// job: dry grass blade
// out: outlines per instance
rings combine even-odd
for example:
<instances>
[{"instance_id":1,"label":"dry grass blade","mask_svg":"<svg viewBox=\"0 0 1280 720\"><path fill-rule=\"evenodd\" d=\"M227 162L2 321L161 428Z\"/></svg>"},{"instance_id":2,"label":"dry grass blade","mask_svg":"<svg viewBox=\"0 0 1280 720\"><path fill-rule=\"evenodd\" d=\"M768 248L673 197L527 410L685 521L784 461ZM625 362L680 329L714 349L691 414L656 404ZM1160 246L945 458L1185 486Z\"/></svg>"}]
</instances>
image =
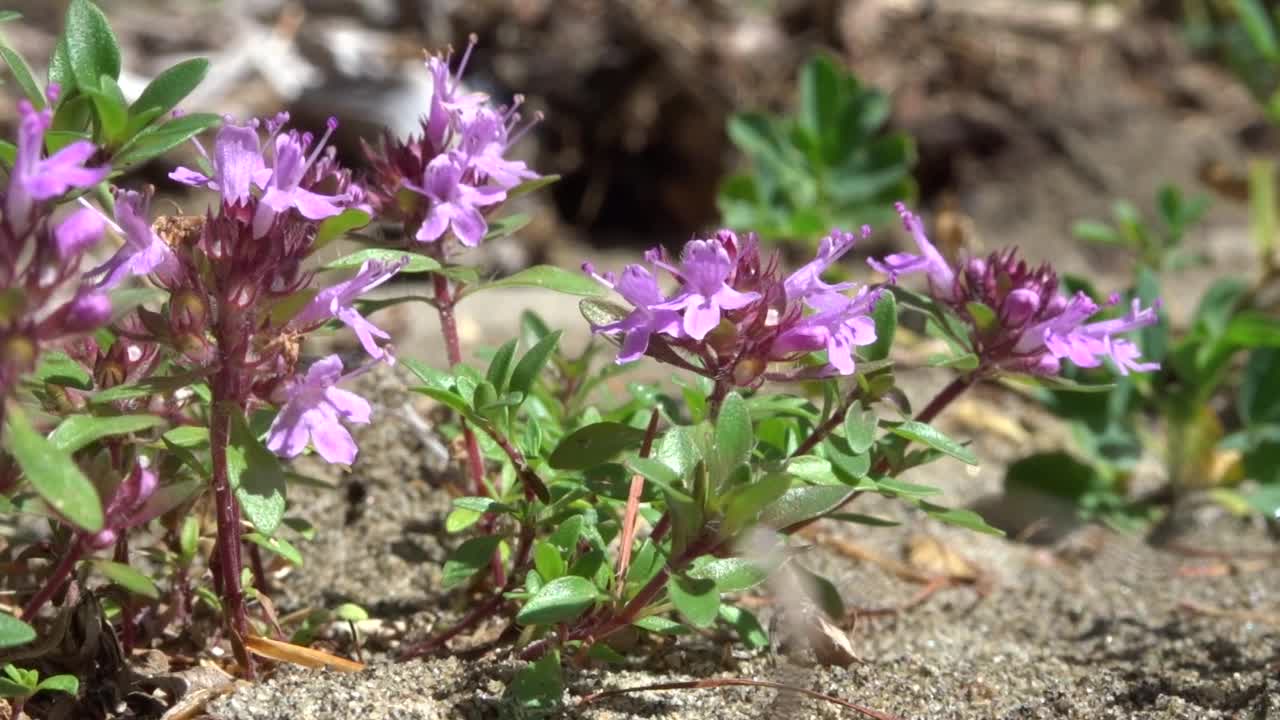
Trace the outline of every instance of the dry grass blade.
<instances>
[{"instance_id":1,"label":"dry grass blade","mask_svg":"<svg viewBox=\"0 0 1280 720\"><path fill-rule=\"evenodd\" d=\"M258 636L250 636L245 639L245 644L252 653L272 660L299 665L310 668L327 668L344 672L359 672L365 669L366 665L318 650Z\"/></svg>"}]
</instances>

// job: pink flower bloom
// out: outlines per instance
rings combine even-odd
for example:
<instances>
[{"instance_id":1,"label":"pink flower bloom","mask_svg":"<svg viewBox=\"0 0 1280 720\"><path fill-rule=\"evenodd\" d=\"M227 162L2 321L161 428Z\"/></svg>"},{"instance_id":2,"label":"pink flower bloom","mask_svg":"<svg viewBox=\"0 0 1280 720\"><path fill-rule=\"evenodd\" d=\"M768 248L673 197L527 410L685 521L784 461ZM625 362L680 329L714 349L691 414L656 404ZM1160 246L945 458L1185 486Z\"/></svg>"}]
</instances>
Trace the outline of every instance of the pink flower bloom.
<instances>
[{"instance_id":1,"label":"pink flower bloom","mask_svg":"<svg viewBox=\"0 0 1280 720\"><path fill-rule=\"evenodd\" d=\"M820 242L817 257L786 278L784 285L788 300L799 300L815 294L837 292L853 287L855 283L849 282L834 284L828 284L821 280L821 275L837 260L854 247L857 238L851 233L834 230ZM861 237L865 239L870 236L871 228L864 225L861 229Z\"/></svg>"},{"instance_id":2,"label":"pink flower bloom","mask_svg":"<svg viewBox=\"0 0 1280 720\"><path fill-rule=\"evenodd\" d=\"M100 215L95 211L88 208L81 208L65 218L55 229L54 236L58 257L63 259L74 258L100 240L105 227Z\"/></svg>"},{"instance_id":3,"label":"pink flower bloom","mask_svg":"<svg viewBox=\"0 0 1280 720\"><path fill-rule=\"evenodd\" d=\"M361 315L354 307L355 300L364 293L384 283L397 273L409 261L407 256L397 263L386 263L374 260L364 262L354 277L322 290L315 297L289 324L296 328L304 328L331 318L337 318L355 332L363 348L375 359L386 359L389 363L395 360L378 344L377 339L388 340L391 336L375 326Z\"/></svg>"},{"instance_id":4,"label":"pink flower bloom","mask_svg":"<svg viewBox=\"0 0 1280 720\"><path fill-rule=\"evenodd\" d=\"M205 186L220 193L225 203L232 204L248 202L253 184L261 184L267 171L257 128L258 124L255 119L242 125L234 124L228 116L215 137L213 154L210 162L213 172L212 178L190 168L181 167L171 172L169 177L178 182L193 186ZM197 148L204 154L203 148L197 143Z\"/></svg>"},{"instance_id":5,"label":"pink flower bloom","mask_svg":"<svg viewBox=\"0 0 1280 720\"><path fill-rule=\"evenodd\" d=\"M176 272L178 260L171 249L152 229L148 219L151 191L144 194L123 189L117 193L115 213L118 230L126 241L116 254L102 265L87 273L86 277L103 275L97 286L104 289L113 288L128 276L144 276L154 272L164 278Z\"/></svg>"},{"instance_id":6,"label":"pink flower bloom","mask_svg":"<svg viewBox=\"0 0 1280 720\"><path fill-rule=\"evenodd\" d=\"M513 109L504 115L490 108L483 107L478 109L468 118L463 120L460 149L466 156L468 165L478 174L505 190L510 190L526 180L537 178L538 174L527 167L525 162L514 160L508 160L504 156L510 146L520 136L511 139L509 122L519 118Z\"/></svg>"},{"instance_id":7,"label":"pink flower bloom","mask_svg":"<svg viewBox=\"0 0 1280 720\"><path fill-rule=\"evenodd\" d=\"M105 178L110 171L109 167L88 168L83 166L98 149L89 141L72 142L47 158L42 158L44 147L44 136L52 122L52 110L36 111L27 100L18 102L19 128L13 166L11 170L4 204L7 223L19 234L28 227L35 202L54 198L73 189L84 189L92 187ZM51 86L51 95L57 94Z\"/></svg>"},{"instance_id":8,"label":"pink flower bloom","mask_svg":"<svg viewBox=\"0 0 1280 720\"><path fill-rule=\"evenodd\" d=\"M656 305L655 309L682 311L684 333L696 340L701 340L721 322L722 311L739 309L758 299L760 295L756 292L739 292L726 284L735 266L722 242L715 240L693 240L686 244L679 273L683 281L682 292L672 300Z\"/></svg>"},{"instance_id":9,"label":"pink flower bloom","mask_svg":"<svg viewBox=\"0 0 1280 720\"><path fill-rule=\"evenodd\" d=\"M900 275L922 272L926 273L933 293L940 297L954 299L955 273L946 260L926 236L923 223L919 217L907 210L906 205L900 202L895 204L906 229L911 232L921 254L897 253L887 256L881 260L869 259L868 262L871 267L889 276L891 282L896 282Z\"/></svg>"},{"instance_id":10,"label":"pink flower bloom","mask_svg":"<svg viewBox=\"0 0 1280 720\"><path fill-rule=\"evenodd\" d=\"M369 424L371 417L371 406L366 400L355 394L335 387L344 378L342 362L337 355L330 355L314 363L301 378L296 377L290 381L286 389L286 401L268 431L267 447L279 456L293 458L301 454L309 442L324 459L331 463L349 465L353 463L358 451L355 441L341 421L359 424Z\"/></svg>"},{"instance_id":11,"label":"pink flower bloom","mask_svg":"<svg viewBox=\"0 0 1280 720\"><path fill-rule=\"evenodd\" d=\"M823 293L809 296L806 302L818 312L801 318L779 335L773 347L774 356L781 357L798 352L827 351L829 364L841 375L852 375L855 371L854 347L870 345L876 341L875 322L869 315L880 295L880 291L868 292L865 287L856 297L850 297L838 292Z\"/></svg>"},{"instance_id":12,"label":"pink flower bloom","mask_svg":"<svg viewBox=\"0 0 1280 720\"><path fill-rule=\"evenodd\" d=\"M275 139L275 149L271 171L263 185L264 191L253 220L254 237L263 237L269 230L277 215L294 208L304 217L310 220L322 220L340 213L348 204L348 197L323 195L304 189L300 185L337 125L336 120L330 117L325 134L316 144L310 155L305 155L311 140L309 135L300 136L294 132L277 135Z\"/></svg>"},{"instance_id":13,"label":"pink flower bloom","mask_svg":"<svg viewBox=\"0 0 1280 720\"><path fill-rule=\"evenodd\" d=\"M665 301L654 277L644 266L632 264L623 269L621 280L616 281L612 273L597 275L590 263L584 263L583 270L606 286L615 290L634 306L634 310L626 317L618 321L593 328L594 332L603 333L621 332L624 336L621 350L616 361L620 364L631 362L640 358L647 351L651 334L662 333L672 337L680 337L680 315L673 310L655 308Z\"/></svg>"},{"instance_id":14,"label":"pink flower bloom","mask_svg":"<svg viewBox=\"0 0 1280 720\"><path fill-rule=\"evenodd\" d=\"M485 186L474 186L463 181L466 170L465 158L452 152L435 157L425 168L421 186L406 182L406 187L427 197L431 205L415 237L420 242L428 243L437 241L450 229L465 246L477 247L488 230L487 222L478 208L499 203L506 199L506 192L501 187Z\"/></svg>"},{"instance_id":15,"label":"pink flower bloom","mask_svg":"<svg viewBox=\"0 0 1280 720\"><path fill-rule=\"evenodd\" d=\"M95 549L103 549L115 543L121 533L131 528L142 525L156 517L155 513L146 512L146 504L158 487L158 477L154 472L140 464L135 464L129 475L118 485L104 508L104 528L88 537L89 546Z\"/></svg>"}]
</instances>

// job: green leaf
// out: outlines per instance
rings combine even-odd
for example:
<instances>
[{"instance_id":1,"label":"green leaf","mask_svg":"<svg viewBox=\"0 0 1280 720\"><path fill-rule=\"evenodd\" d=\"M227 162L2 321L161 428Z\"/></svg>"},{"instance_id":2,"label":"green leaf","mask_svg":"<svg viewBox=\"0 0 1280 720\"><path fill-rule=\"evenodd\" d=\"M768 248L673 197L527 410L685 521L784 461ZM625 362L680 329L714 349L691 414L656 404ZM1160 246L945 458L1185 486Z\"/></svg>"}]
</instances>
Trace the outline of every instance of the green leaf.
<instances>
[{"instance_id":1,"label":"green leaf","mask_svg":"<svg viewBox=\"0 0 1280 720\"><path fill-rule=\"evenodd\" d=\"M112 307L112 323L116 322L140 306L169 297L168 293L162 289L151 287L140 287L136 288L123 288L111 291L110 296Z\"/></svg>"},{"instance_id":2,"label":"green leaf","mask_svg":"<svg viewBox=\"0 0 1280 720\"><path fill-rule=\"evenodd\" d=\"M104 560L94 560L92 564L96 570L121 587L135 594L154 599L159 599L159 590L152 580L140 571L126 564Z\"/></svg>"},{"instance_id":3,"label":"green leaf","mask_svg":"<svg viewBox=\"0 0 1280 720\"><path fill-rule=\"evenodd\" d=\"M1089 220L1077 221L1072 227L1072 234L1077 238L1089 242L1106 245L1126 245L1125 239L1110 226L1101 222Z\"/></svg>"},{"instance_id":4,"label":"green leaf","mask_svg":"<svg viewBox=\"0 0 1280 720\"><path fill-rule=\"evenodd\" d=\"M1252 351L1247 359L1237 398L1237 405L1241 418L1246 425L1269 423L1280 423L1280 353L1280 349L1272 348L1259 348Z\"/></svg>"},{"instance_id":5,"label":"green leaf","mask_svg":"<svg viewBox=\"0 0 1280 720\"><path fill-rule=\"evenodd\" d=\"M232 412L231 444L228 448L228 467L231 484L245 517L257 531L265 537L272 537L283 518L287 502L287 477L277 456L262 445L245 423L240 412Z\"/></svg>"},{"instance_id":6,"label":"green leaf","mask_svg":"<svg viewBox=\"0 0 1280 720\"><path fill-rule=\"evenodd\" d=\"M538 377L557 348L562 332L557 330L543 336L519 361L512 372L509 387L510 392L519 393L527 397L530 393Z\"/></svg>"},{"instance_id":7,"label":"green leaf","mask_svg":"<svg viewBox=\"0 0 1280 720\"><path fill-rule=\"evenodd\" d=\"M46 105L46 100L43 92L33 74L30 67L22 56L0 39L0 57L4 60L27 99L38 110L44 109Z\"/></svg>"},{"instance_id":8,"label":"green leaf","mask_svg":"<svg viewBox=\"0 0 1280 720\"><path fill-rule=\"evenodd\" d=\"M947 508L923 501L919 501L918 506L933 518L948 524L991 535L1004 536L1005 532L988 524L978 513L968 510Z\"/></svg>"},{"instance_id":9,"label":"green leaf","mask_svg":"<svg viewBox=\"0 0 1280 720\"><path fill-rule=\"evenodd\" d=\"M667 589L672 603L680 614L694 627L703 628L710 626L716 619L720 605L720 600L716 582L709 578L693 578L685 576L673 576L668 580Z\"/></svg>"},{"instance_id":10,"label":"green leaf","mask_svg":"<svg viewBox=\"0 0 1280 720\"><path fill-rule=\"evenodd\" d=\"M303 557L296 547L282 537L276 536L268 537L258 532L249 532L242 537L246 541L251 542L268 551L283 558L292 565L299 567L303 565Z\"/></svg>"},{"instance_id":11,"label":"green leaf","mask_svg":"<svg viewBox=\"0 0 1280 720\"><path fill-rule=\"evenodd\" d=\"M12 167L16 159L16 146L11 142L0 140L0 164Z\"/></svg>"},{"instance_id":12,"label":"green leaf","mask_svg":"<svg viewBox=\"0 0 1280 720\"><path fill-rule=\"evenodd\" d=\"M104 521L101 501L94 486L85 476L68 453L60 450L33 428L20 408L12 404L8 411L7 447L32 486L51 508L73 525L88 532L96 532L102 529Z\"/></svg>"},{"instance_id":13,"label":"green leaf","mask_svg":"<svg viewBox=\"0 0 1280 720\"><path fill-rule=\"evenodd\" d=\"M76 86L68 51L67 35L65 29L55 44L54 52L51 57L48 72L48 83L58 85L61 89L61 99L69 96Z\"/></svg>"},{"instance_id":14,"label":"green leaf","mask_svg":"<svg viewBox=\"0 0 1280 720\"><path fill-rule=\"evenodd\" d=\"M534 544L533 553L534 567L545 582L564 576L567 570L567 565L558 548L553 544L543 541Z\"/></svg>"},{"instance_id":15,"label":"green leaf","mask_svg":"<svg viewBox=\"0 0 1280 720\"><path fill-rule=\"evenodd\" d=\"M517 615L516 622L522 625L552 625L576 618L592 606L599 597L599 591L591 581L585 578L576 576L565 576L554 579L543 586L526 602Z\"/></svg>"},{"instance_id":16,"label":"green leaf","mask_svg":"<svg viewBox=\"0 0 1280 720\"><path fill-rule=\"evenodd\" d=\"M553 184L561 179L561 175L545 175L530 180L526 180L507 192L507 199L508 201L519 196L530 193Z\"/></svg>"},{"instance_id":17,"label":"green leaf","mask_svg":"<svg viewBox=\"0 0 1280 720\"><path fill-rule=\"evenodd\" d=\"M158 110L160 114L167 113L175 107L205 79L210 65L206 58L193 58L178 63L159 73L146 87L130 107L131 114L136 115L147 110Z\"/></svg>"},{"instance_id":18,"label":"green leaf","mask_svg":"<svg viewBox=\"0 0 1280 720\"><path fill-rule=\"evenodd\" d=\"M1268 347L1280 347L1280 319L1259 311L1243 311L1233 316L1224 330L1223 340L1238 347L1245 348Z\"/></svg>"},{"instance_id":19,"label":"green leaf","mask_svg":"<svg viewBox=\"0 0 1280 720\"><path fill-rule=\"evenodd\" d=\"M525 712L531 716L535 713L539 716L549 712L561 703L564 689L559 650L551 650L535 661L518 671L513 678L508 690L509 699L522 710L522 718Z\"/></svg>"},{"instance_id":20,"label":"green leaf","mask_svg":"<svg viewBox=\"0 0 1280 720\"><path fill-rule=\"evenodd\" d=\"M77 86L84 89L96 89L100 79L104 74L114 80L119 79L121 60L118 43L103 12L89 0L72 0L67 12L65 32L67 55Z\"/></svg>"},{"instance_id":21,"label":"green leaf","mask_svg":"<svg viewBox=\"0 0 1280 720\"><path fill-rule=\"evenodd\" d=\"M128 434L159 426L167 421L163 418L151 415L129 415L105 417L80 414L66 417L49 436L49 440L59 449L69 453L73 453L105 437Z\"/></svg>"},{"instance_id":22,"label":"green leaf","mask_svg":"<svg viewBox=\"0 0 1280 720\"><path fill-rule=\"evenodd\" d=\"M1083 393L1109 393L1117 387L1114 383L1092 384L1078 382L1072 379L1059 376L1046 376L1009 373L1001 376L1003 380L1022 385L1047 388L1057 391Z\"/></svg>"},{"instance_id":23,"label":"green leaf","mask_svg":"<svg viewBox=\"0 0 1280 720\"><path fill-rule=\"evenodd\" d=\"M452 553L443 568L442 585L444 589L450 589L466 582L477 572L489 565L490 559L501 541L501 537L494 535L468 539Z\"/></svg>"},{"instance_id":24,"label":"green leaf","mask_svg":"<svg viewBox=\"0 0 1280 720\"><path fill-rule=\"evenodd\" d=\"M895 337L898 321L897 302L892 292L881 292L870 314L875 324L876 336L875 342L862 348L862 357L870 362L887 359Z\"/></svg>"},{"instance_id":25,"label":"green leaf","mask_svg":"<svg viewBox=\"0 0 1280 720\"><path fill-rule=\"evenodd\" d=\"M698 443L694 436L698 429L684 426L676 426L668 430L657 443L652 456L672 470L678 478L686 477L702 458Z\"/></svg>"},{"instance_id":26,"label":"green leaf","mask_svg":"<svg viewBox=\"0 0 1280 720\"><path fill-rule=\"evenodd\" d=\"M864 410L860 400L855 400L850 406L845 416L844 422L845 438L851 452L855 454L866 453L874 443L878 424L878 418L875 412L869 409Z\"/></svg>"},{"instance_id":27,"label":"green leaf","mask_svg":"<svg viewBox=\"0 0 1280 720\"><path fill-rule=\"evenodd\" d=\"M721 532L724 537L733 537L753 523L763 511L782 496L791 486L791 477L786 473L768 473L751 484L731 490L726 496L724 518Z\"/></svg>"},{"instance_id":28,"label":"green leaf","mask_svg":"<svg viewBox=\"0 0 1280 720\"><path fill-rule=\"evenodd\" d=\"M36 638L36 632L31 626L6 612L0 612L0 648L16 647L30 642Z\"/></svg>"},{"instance_id":29,"label":"green leaf","mask_svg":"<svg viewBox=\"0 0 1280 720\"><path fill-rule=\"evenodd\" d=\"M79 363L61 351L50 351L42 355L38 366L33 375L33 379L38 382L74 388L80 390L90 390L93 386L93 379L89 372Z\"/></svg>"},{"instance_id":30,"label":"green leaf","mask_svg":"<svg viewBox=\"0 0 1280 720\"><path fill-rule=\"evenodd\" d=\"M834 520L877 527L890 527L902 525L897 521L856 513L833 513L826 516L827 519Z\"/></svg>"},{"instance_id":31,"label":"green leaf","mask_svg":"<svg viewBox=\"0 0 1280 720\"><path fill-rule=\"evenodd\" d=\"M366 226L371 220L369 213L353 208L349 208L334 216L329 217L322 221L317 231L316 239L312 246L312 253L351 231Z\"/></svg>"},{"instance_id":32,"label":"green leaf","mask_svg":"<svg viewBox=\"0 0 1280 720\"><path fill-rule=\"evenodd\" d=\"M343 603L334 609L334 614L338 619L350 622L362 622L369 619L369 615L367 611L360 606L353 603Z\"/></svg>"},{"instance_id":33,"label":"green leaf","mask_svg":"<svg viewBox=\"0 0 1280 720\"><path fill-rule=\"evenodd\" d=\"M92 100L98 121L99 137L106 144L115 144L123 135L128 118L127 102L120 88L113 78L104 75L100 80L98 89L81 89Z\"/></svg>"},{"instance_id":34,"label":"green leaf","mask_svg":"<svg viewBox=\"0 0 1280 720\"><path fill-rule=\"evenodd\" d=\"M650 615L634 621L632 625L648 632L661 635L674 636L689 634L690 630L687 626L660 615Z\"/></svg>"},{"instance_id":35,"label":"green leaf","mask_svg":"<svg viewBox=\"0 0 1280 720\"><path fill-rule=\"evenodd\" d=\"M1277 215L1276 164L1270 159L1253 159L1249 165L1249 202L1250 228L1259 257L1264 258L1269 257L1276 242L1276 236L1280 228L1280 220Z\"/></svg>"},{"instance_id":36,"label":"green leaf","mask_svg":"<svg viewBox=\"0 0 1280 720\"><path fill-rule=\"evenodd\" d=\"M748 461L754 446L753 429L749 409L742 397L736 392L731 392L724 399L718 416L715 423L715 439L717 460L722 478L726 476L740 465Z\"/></svg>"},{"instance_id":37,"label":"green leaf","mask_svg":"<svg viewBox=\"0 0 1280 720\"><path fill-rule=\"evenodd\" d=\"M483 237L482 241L487 242L514 234L527 225L532 220L529 215L522 213L515 213L498 219L489 221L488 230ZM507 199L511 197L510 192Z\"/></svg>"},{"instance_id":38,"label":"green leaf","mask_svg":"<svg viewBox=\"0 0 1280 720\"><path fill-rule=\"evenodd\" d=\"M1280 61L1280 47L1277 43L1276 35L1272 21L1264 5L1257 0L1233 0L1232 4L1238 19L1254 49L1270 61L1275 62Z\"/></svg>"},{"instance_id":39,"label":"green leaf","mask_svg":"<svg viewBox=\"0 0 1280 720\"><path fill-rule=\"evenodd\" d=\"M609 461L623 452L639 448L644 441L645 431L621 423L611 422L602 422L577 429L561 440L547 461L551 467L560 470L585 470Z\"/></svg>"},{"instance_id":40,"label":"green leaf","mask_svg":"<svg viewBox=\"0 0 1280 720\"><path fill-rule=\"evenodd\" d=\"M745 558L729 557L731 558L716 558L697 565L688 574L690 578L712 580L720 593L730 593L748 590L762 583L768 578L769 572L757 563Z\"/></svg>"},{"instance_id":41,"label":"green leaf","mask_svg":"<svg viewBox=\"0 0 1280 720\"><path fill-rule=\"evenodd\" d=\"M734 628L742 642L749 647L755 649L767 648L769 644L768 634L755 616L747 610L729 605L721 605L718 612L720 619L727 624Z\"/></svg>"},{"instance_id":42,"label":"green leaf","mask_svg":"<svg viewBox=\"0 0 1280 720\"><path fill-rule=\"evenodd\" d=\"M72 675L64 674L49 677L39 683L37 687L37 692L41 691L62 692L74 696L78 694L79 688L79 682L78 678Z\"/></svg>"},{"instance_id":43,"label":"green leaf","mask_svg":"<svg viewBox=\"0 0 1280 720\"><path fill-rule=\"evenodd\" d=\"M608 289L599 283L580 272L574 272L550 265L541 265L531 267L504 278L472 288L467 294L468 297L480 291L505 287L530 287L547 289L571 295L591 297L601 297L608 294Z\"/></svg>"},{"instance_id":44,"label":"green leaf","mask_svg":"<svg viewBox=\"0 0 1280 720\"><path fill-rule=\"evenodd\" d=\"M191 113L170 120L162 124L153 126L135 136L112 158L113 173L118 174L127 169L157 157L182 144L199 134L220 124L221 119L218 115L206 113Z\"/></svg>"},{"instance_id":45,"label":"green leaf","mask_svg":"<svg viewBox=\"0 0 1280 720\"><path fill-rule=\"evenodd\" d=\"M0 678L0 698L12 698L25 697L31 695L34 691L34 687L24 685L7 678Z\"/></svg>"},{"instance_id":46,"label":"green leaf","mask_svg":"<svg viewBox=\"0 0 1280 720\"><path fill-rule=\"evenodd\" d=\"M839 485L819 485L794 488L787 491L761 514L760 522L766 526L777 529L783 529L800 522L821 516L842 504L853 492L848 487Z\"/></svg>"},{"instance_id":47,"label":"green leaf","mask_svg":"<svg viewBox=\"0 0 1280 720\"><path fill-rule=\"evenodd\" d=\"M367 261L376 261L388 264L396 264L407 258L408 262L399 272L403 274L419 273L440 270L441 264L433 258L401 250L377 248L368 248L356 252L333 261L325 265L323 269L330 270L357 268Z\"/></svg>"},{"instance_id":48,"label":"green leaf","mask_svg":"<svg viewBox=\"0 0 1280 720\"><path fill-rule=\"evenodd\" d=\"M889 430L897 435L918 442L970 465L979 465L978 459L972 451L930 425L912 420L907 420Z\"/></svg>"},{"instance_id":49,"label":"green leaf","mask_svg":"<svg viewBox=\"0 0 1280 720\"><path fill-rule=\"evenodd\" d=\"M0 10L0 23L11 22L22 18L22 14L19 12L11 10Z\"/></svg>"}]
</instances>

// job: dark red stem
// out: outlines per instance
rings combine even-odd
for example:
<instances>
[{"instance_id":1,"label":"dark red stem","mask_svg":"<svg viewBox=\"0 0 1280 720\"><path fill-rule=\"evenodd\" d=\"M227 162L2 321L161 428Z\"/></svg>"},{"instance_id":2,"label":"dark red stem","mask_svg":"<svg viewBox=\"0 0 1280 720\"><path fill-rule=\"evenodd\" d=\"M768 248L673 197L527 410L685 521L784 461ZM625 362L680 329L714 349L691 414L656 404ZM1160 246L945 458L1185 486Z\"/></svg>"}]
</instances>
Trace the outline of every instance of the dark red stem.
<instances>
[{"instance_id":1,"label":"dark red stem","mask_svg":"<svg viewBox=\"0 0 1280 720\"><path fill-rule=\"evenodd\" d=\"M52 572L38 592L27 603L22 610L21 619L30 621L48 601L64 586L71 576L77 563L84 555L86 551L85 539L82 533L76 533L70 546L55 566Z\"/></svg>"},{"instance_id":2,"label":"dark red stem","mask_svg":"<svg viewBox=\"0 0 1280 720\"><path fill-rule=\"evenodd\" d=\"M220 591L224 611L231 633L232 644L238 661L245 670L247 677L252 678L254 674L252 661L244 645L244 639L249 633L248 619L241 585L242 557L239 507L230 484L227 455L230 438L231 417L225 400L223 377L215 379L214 395L210 419L210 446L212 465L212 477L217 527L216 549Z\"/></svg>"}]
</instances>

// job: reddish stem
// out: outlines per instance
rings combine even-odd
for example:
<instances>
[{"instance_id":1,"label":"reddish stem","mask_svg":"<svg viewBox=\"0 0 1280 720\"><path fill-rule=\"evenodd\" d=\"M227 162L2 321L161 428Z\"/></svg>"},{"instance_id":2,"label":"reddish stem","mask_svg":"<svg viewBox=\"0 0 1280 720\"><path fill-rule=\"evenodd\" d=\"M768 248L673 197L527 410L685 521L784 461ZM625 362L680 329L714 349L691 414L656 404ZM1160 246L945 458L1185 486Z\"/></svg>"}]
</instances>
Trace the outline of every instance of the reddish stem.
<instances>
[{"instance_id":1,"label":"reddish stem","mask_svg":"<svg viewBox=\"0 0 1280 720\"><path fill-rule=\"evenodd\" d=\"M477 625L482 621L496 612L506 601L505 594L515 587L528 564L535 533L533 524L525 524L522 528L516 554L512 564L512 570L505 582L489 599L469 612L462 620L451 628L406 650L401 653L401 660L407 660L422 656L438 648L443 647L445 643Z\"/></svg>"},{"instance_id":2,"label":"reddish stem","mask_svg":"<svg viewBox=\"0 0 1280 720\"><path fill-rule=\"evenodd\" d=\"M243 643L249 629L241 581L242 562L239 506L230 485L227 456L231 419L224 396L225 380L220 376L214 383L214 394L210 419L210 445L217 530L216 548L218 564L219 588L235 654L247 677L252 679L254 675L253 662Z\"/></svg>"},{"instance_id":3,"label":"reddish stem","mask_svg":"<svg viewBox=\"0 0 1280 720\"><path fill-rule=\"evenodd\" d=\"M38 592L27 603L22 610L21 619L28 621L32 619L39 611L66 583L72 575L75 565L84 555L86 550L84 534L76 533L71 545L55 566L52 572Z\"/></svg>"}]
</instances>

